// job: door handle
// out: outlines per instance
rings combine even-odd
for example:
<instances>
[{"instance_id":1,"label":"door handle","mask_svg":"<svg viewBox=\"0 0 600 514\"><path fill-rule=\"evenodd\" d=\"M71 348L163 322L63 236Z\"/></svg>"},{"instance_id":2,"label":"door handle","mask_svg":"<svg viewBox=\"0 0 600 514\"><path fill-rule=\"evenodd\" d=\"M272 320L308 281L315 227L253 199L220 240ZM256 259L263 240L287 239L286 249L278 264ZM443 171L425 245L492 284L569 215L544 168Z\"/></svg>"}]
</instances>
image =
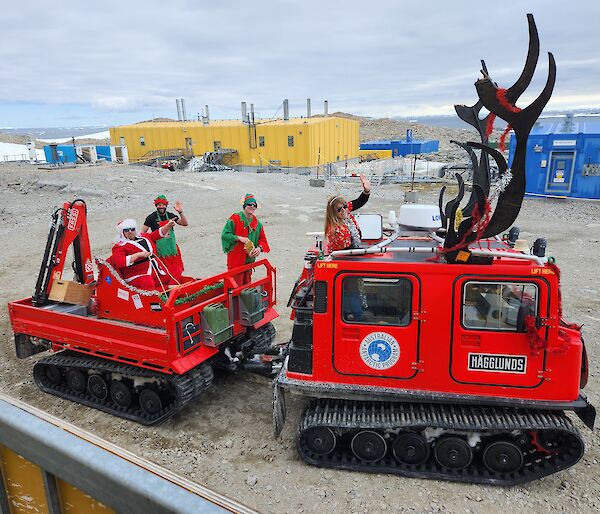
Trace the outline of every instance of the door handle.
<instances>
[{"instance_id":1,"label":"door handle","mask_svg":"<svg viewBox=\"0 0 600 514\"><path fill-rule=\"evenodd\" d=\"M358 339L359 335L359 330L354 328L348 328L344 327L341 331L341 337L345 339Z\"/></svg>"},{"instance_id":2,"label":"door handle","mask_svg":"<svg viewBox=\"0 0 600 514\"><path fill-rule=\"evenodd\" d=\"M462 334L461 337L461 346L466 347L473 347L477 348L481 346L481 340L479 335L467 334Z\"/></svg>"}]
</instances>

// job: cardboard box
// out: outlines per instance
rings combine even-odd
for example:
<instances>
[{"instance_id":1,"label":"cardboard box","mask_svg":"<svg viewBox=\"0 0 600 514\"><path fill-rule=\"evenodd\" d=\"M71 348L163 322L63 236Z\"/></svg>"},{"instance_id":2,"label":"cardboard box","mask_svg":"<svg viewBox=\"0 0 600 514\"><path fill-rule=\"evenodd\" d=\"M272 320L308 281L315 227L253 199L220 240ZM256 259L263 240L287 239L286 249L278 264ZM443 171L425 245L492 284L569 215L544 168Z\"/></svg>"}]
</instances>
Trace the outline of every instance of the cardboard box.
<instances>
[{"instance_id":1,"label":"cardboard box","mask_svg":"<svg viewBox=\"0 0 600 514\"><path fill-rule=\"evenodd\" d=\"M64 303L82 305L87 305L90 299L92 291L92 286L78 283L73 281L59 280L54 280L49 295L49 300Z\"/></svg>"}]
</instances>

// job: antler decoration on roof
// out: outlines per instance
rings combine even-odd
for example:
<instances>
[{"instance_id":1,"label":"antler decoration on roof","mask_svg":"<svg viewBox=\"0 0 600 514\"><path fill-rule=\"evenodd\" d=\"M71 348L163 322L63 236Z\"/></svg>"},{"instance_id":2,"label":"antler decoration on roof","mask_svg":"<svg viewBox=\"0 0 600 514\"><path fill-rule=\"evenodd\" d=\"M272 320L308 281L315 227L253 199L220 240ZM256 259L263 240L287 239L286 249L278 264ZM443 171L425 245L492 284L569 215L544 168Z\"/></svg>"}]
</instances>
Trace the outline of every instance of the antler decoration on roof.
<instances>
[{"instance_id":1,"label":"antler decoration on roof","mask_svg":"<svg viewBox=\"0 0 600 514\"><path fill-rule=\"evenodd\" d=\"M481 138L481 143L469 142L465 144L457 143L468 152L473 164L473 189L466 206L458 213L459 206L464 194L464 183L458 175L459 193L456 198L448 202L441 212L443 219L448 218L447 233L444 248L447 262L455 262L460 251L468 249L468 244L478 239L493 237L509 228L517 218L525 193L525 162L527 139L535 122L550 99L556 78L556 68L553 55L549 53L549 70L545 87L536 100L524 109L516 108L515 103L531 82L539 56L539 39L533 15L528 14L529 36L529 48L524 68L518 80L509 89L501 89L491 79L484 61L481 62L483 78L474 83L480 100L471 107L456 105L455 109L459 117L477 129ZM490 188L489 155L495 160L501 176L507 172L508 167L502 154L486 144L496 115L505 121L513 128L516 138L516 147L511 170L512 176L508 184L503 180L504 190L500 191L494 213L490 213ZM484 119L479 119L479 112L484 107L490 112ZM473 148L482 150L478 163ZM440 209L442 204L444 187L440 195ZM458 215L463 217L456 227ZM473 255L467 262L474 262Z\"/></svg>"}]
</instances>

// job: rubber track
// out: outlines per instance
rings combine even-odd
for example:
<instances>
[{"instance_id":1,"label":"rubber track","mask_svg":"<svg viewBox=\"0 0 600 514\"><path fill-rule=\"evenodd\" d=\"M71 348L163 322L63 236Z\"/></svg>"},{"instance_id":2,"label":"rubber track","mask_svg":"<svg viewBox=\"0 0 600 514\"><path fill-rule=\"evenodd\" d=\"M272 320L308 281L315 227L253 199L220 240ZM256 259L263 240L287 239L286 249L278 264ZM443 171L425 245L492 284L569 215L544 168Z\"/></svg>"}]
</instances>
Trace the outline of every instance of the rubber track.
<instances>
[{"instance_id":1,"label":"rubber track","mask_svg":"<svg viewBox=\"0 0 600 514\"><path fill-rule=\"evenodd\" d=\"M44 358L35 364L33 372L34 378L39 388L43 391L68 400L101 410L110 414L146 425L152 425L160 423L173 415L210 386L213 379L213 370L209 363L204 363L182 375L169 375L138 367L122 364L99 358L82 355L76 352L64 351ZM129 378L155 379L162 385L161 390L168 388L171 393L172 401L156 414L149 416L133 403L131 407L127 408L120 407L113 403L109 394L105 400L100 400L92 396L87 390L83 394L76 393L68 387L64 376L66 369L78 368L87 371L121 374ZM57 387L49 382L44 371L46 366L51 364L61 367L63 374L63 381Z\"/></svg>"},{"instance_id":2,"label":"rubber track","mask_svg":"<svg viewBox=\"0 0 600 514\"><path fill-rule=\"evenodd\" d=\"M259 354L264 352L271 348L271 344L274 339L276 332L275 328L271 322L270 322L256 330L251 331L248 336L251 341L253 341L252 349L253 353Z\"/></svg>"},{"instance_id":3,"label":"rubber track","mask_svg":"<svg viewBox=\"0 0 600 514\"><path fill-rule=\"evenodd\" d=\"M297 442L299 454L308 463L317 466L362 471L392 473L409 477L442 479L455 481L509 486L529 482L570 467L579 461L583 454L584 444L577 430L563 412L504 408L411 403L369 402L316 399L308 405L301 421ZM491 473L483 464L480 451L475 450L471 465L461 470L447 469L438 464L433 457L433 451L426 463L419 465L409 465L398 462L390 452L391 442L387 437L388 450L384 458L375 463L362 462L354 456L342 436L351 434L360 429L372 429L380 432L395 429L417 431L428 427L478 433L484 438L488 435L507 434L514 430L545 432L546 437L551 437L561 450L555 454L546 454L532 448L524 451L524 464L519 471L510 473ZM335 449L329 455L321 456L312 453L306 443L305 433L310 427L331 427L338 439Z\"/></svg>"}]
</instances>

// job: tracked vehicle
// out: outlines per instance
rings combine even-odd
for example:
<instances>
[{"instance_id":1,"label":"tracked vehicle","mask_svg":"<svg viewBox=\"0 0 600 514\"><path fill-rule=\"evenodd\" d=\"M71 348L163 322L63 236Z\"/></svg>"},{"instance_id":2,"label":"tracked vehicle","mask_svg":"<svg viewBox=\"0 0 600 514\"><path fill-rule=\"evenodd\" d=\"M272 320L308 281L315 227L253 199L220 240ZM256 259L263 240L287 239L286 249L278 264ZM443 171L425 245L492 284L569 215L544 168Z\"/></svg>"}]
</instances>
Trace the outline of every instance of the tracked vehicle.
<instances>
[{"instance_id":1,"label":"tracked vehicle","mask_svg":"<svg viewBox=\"0 0 600 514\"><path fill-rule=\"evenodd\" d=\"M335 251L323 259L319 239L305 256L305 267L290 296L294 323L288 358L274 383L274 430L279 435L285 419L285 391L310 397L301 420L296 442L299 454L309 465L488 484L512 485L531 481L574 465L585 451L582 438L565 411L574 411L590 429L594 427L595 411L581 391L587 383L587 358L580 328L562 319L559 267L545 255L545 241L541 238L524 251L515 245L516 229L504 240L501 236L516 220L525 192L524 167L527 135L550 97L555 79L555 63L550 53L547 83L539 97L522 111L514 104L530 83L538 57L539 43L533 16L529 15L530 42L526 65L517 82L510 89L499 89L489 76L483 60L483 78L475 83L480 102L471 107L457 106L457 114L480 132L482 142L462 144L473 160L474 180L471 196L464 203L465 185L458 174L458 196L444 204L442 190L438 206L402 205L398 219L390 215L391 234L386 238L381 232L368 236L363 248ZM507 121L514 130L518 145L510 171L502 154L486 145L490 125L496 115ZM495 187L490 185L488 156L496 161L501 176ZM478 117L483 105L490 113L484 120Z\"/></svg>"},{"instance_id":2,"label":"tracked vehicle","mask_svg":"<svg viewBox=\"0 0 600 514\"><path fill-rule=\"evenodd\" d=\"M54 212L42 264L33 296L9 303L9 313L14 333L17 357L24 358L49 350L50 354L39 358L34 365L33 374L37 385L45 392L147 425L157 424L171 416L212 385L214 368L234 371L245 369L269 375L280 366L277 355L268 355L275 331L271 321L278 315L274 308L276 295L276 271L266 259L204 279L184 277L180 285L166 289L149 291L136 288L125 282L110 261L96 258L97 275L94 271L86 221L86 203L75 199ZM253 283L240 286L234 280L235 274L249 269L257 270ZM74 280L65 281L63 275L68 252L72 246Z\"/></svg>"}]
</instances>

